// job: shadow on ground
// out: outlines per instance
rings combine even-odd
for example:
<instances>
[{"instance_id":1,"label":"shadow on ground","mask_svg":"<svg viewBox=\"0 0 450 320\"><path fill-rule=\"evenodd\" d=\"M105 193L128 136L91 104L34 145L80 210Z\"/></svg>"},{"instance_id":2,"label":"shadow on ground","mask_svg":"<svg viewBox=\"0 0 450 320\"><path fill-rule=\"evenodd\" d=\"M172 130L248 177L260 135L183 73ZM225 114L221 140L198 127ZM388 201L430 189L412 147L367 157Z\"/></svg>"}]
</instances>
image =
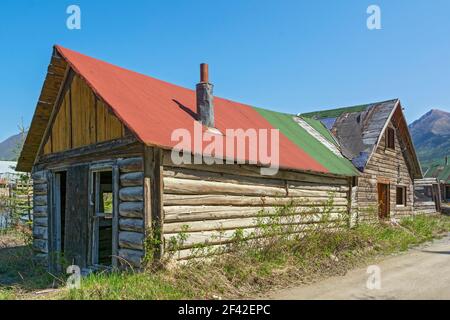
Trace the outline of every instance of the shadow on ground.
<instances>
[{"instance_id":1,"label":"shadow on ground","mask_svg":"<svg viewBox=\"0 0 450 320\"><path fill-rule=\"evenodd\" d=\"M33 252L31 247L23 244L18 244L18 241L6 244L5 236L0 235L0 291L2 290L13 289L25 292L34 291L43 289L53 287L56 282L56 278L50 275L45 269L45 268L36 263L33 258Z\"/></svg>"},{"instance_id":2,"label":"shadow on ground","mask_svg":"<svg viewBox=\"0 0 450 320\"><path fill-rule=\"evenodd\" d=\"M421 250L421 252L426 253L437 254L441 254L450 255L450 251L435 251Z\"/></svg>"}]
</instances>

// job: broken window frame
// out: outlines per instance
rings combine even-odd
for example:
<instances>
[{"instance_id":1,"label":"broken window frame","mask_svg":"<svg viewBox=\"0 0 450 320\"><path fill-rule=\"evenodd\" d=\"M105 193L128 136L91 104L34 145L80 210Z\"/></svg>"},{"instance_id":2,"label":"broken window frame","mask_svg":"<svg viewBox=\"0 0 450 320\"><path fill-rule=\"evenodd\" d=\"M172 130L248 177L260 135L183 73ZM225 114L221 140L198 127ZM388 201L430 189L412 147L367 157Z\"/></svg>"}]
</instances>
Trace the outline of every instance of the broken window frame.
<instances>
[{"instance_id":1,"label":"broken window frame","mask_svg":"<svg viewBox=\"0 0 450 320\"><path fill-rule=\"evenodd\" d=\"M388 127L386 131L386 148L391 150L395 150L395 130L392 128Z\"/></svg>"},{"instance_id":2,"label":"broken window frame","mask_svg":"<svg viewBox=\"0 0 450 320\"><path fill-rule=\"evenodd\" d=\"M89 184L90 222L90 230L89 234L90 238L89 259L89 265L98 268L104 268L110 266L101 265L99 262L98 250L99 238L99 218L106 216L103 212L99 212L100 196L100 176L102 172L112 172L112 256L111 267L117 267L118 263L118 212L118 200L119 170L117 164L108 162L106 163L91 165L89 176Z\"/></svg>"}]
</instances>

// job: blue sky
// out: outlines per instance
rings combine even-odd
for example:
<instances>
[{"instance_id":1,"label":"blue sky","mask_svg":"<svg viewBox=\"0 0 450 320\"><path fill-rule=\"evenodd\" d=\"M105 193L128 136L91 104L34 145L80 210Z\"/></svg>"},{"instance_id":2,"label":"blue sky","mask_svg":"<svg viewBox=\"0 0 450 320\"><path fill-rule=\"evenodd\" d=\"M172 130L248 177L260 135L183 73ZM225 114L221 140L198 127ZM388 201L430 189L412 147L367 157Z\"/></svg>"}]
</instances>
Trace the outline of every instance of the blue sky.
<instances>
[{"instance_id":1,"label":"blue sky","mask_svg":"<svg viewBox=\"0 0 450 320\"><path fill-rule=\"evenodd\" d=\"M30 123L46 72L53 44L58 44L130 69L184 86L193 88L198 80L198 66L202 61L210 64L211 79L215 86L216 95L257 106L285 112L296 113L398 98L402 99L408 121L413 121L432 108L450 111L450 18L450 0L423 1L419 0L373 1L357 0L335 1L270 1L258 0L122 1L2 0L0 6L0 39L2 46L0 53L0 141L17 132L17 126L22 120L27 127ZM82 30L68 30L66 26L66 8L72 4L80 5L82 15ZM367 8L372 3L381 7L382 30L368 30L366 26Z\"/></svg>"}]
</instances>

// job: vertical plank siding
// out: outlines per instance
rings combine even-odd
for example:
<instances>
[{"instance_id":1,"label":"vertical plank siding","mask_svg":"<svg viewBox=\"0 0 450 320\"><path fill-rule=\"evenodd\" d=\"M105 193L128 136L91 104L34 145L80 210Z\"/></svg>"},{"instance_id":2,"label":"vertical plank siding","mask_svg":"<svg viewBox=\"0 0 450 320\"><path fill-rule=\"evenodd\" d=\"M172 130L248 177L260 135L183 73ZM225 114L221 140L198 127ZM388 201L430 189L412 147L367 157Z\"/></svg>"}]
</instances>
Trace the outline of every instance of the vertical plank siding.
<instances>
[{"instance_id":1,"label":"vertical plank siding","mask_svg":"<svg viewBox=\"0 0 450 320\"><path fill-rule=\"evenodd\" d=\"M121 138L125 136L125 128L118 118L110 112L106 104L97 98L86 82L77 75L75 75L72 80L68 89L63 98L54 122L49 135L43 149L43 155L61 152L93 144Z\"/></svg>"}]
</instances>

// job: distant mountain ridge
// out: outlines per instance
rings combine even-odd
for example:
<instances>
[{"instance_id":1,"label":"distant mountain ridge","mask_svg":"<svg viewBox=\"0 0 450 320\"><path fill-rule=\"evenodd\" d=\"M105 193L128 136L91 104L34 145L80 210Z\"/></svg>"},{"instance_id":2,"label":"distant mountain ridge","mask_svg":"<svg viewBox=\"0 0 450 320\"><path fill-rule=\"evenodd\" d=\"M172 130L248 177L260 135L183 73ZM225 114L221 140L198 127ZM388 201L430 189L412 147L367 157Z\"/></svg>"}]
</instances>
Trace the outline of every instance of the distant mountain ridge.
<instances>
[{"instance_id":1,"label":"distant mountain ridge","mask_svg":"<svg viewBox=\"0 0 450 320\"><path fill-rule=\"evenodd\" d=\"M432 163L442 160L445 156L450 155L450 113L442 110L433 109L408 126L410 130L418 156L421 162L423 169L425 169Z\"/></svg>"},{"instance_id":2,"label":"distant mountain ridge","mask_svg":"<svg viewBox=\"0 0 450 320\"><path fill-rule=\"evenodd\" d=\"M19 152L23 143L24 139L23 135L20 133L21 134L14 135L8 138L2 142L0 142L0 160L11 161L17 161L18 156L18 152ZM19 149L19 145L20 143L20 147Z\"/></svg>"}]
</instances>

